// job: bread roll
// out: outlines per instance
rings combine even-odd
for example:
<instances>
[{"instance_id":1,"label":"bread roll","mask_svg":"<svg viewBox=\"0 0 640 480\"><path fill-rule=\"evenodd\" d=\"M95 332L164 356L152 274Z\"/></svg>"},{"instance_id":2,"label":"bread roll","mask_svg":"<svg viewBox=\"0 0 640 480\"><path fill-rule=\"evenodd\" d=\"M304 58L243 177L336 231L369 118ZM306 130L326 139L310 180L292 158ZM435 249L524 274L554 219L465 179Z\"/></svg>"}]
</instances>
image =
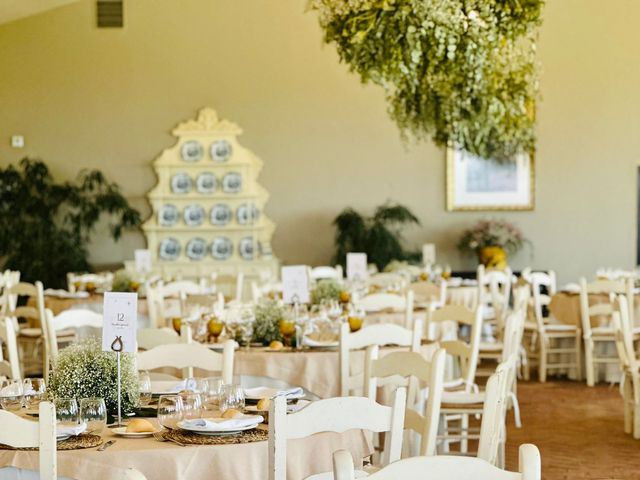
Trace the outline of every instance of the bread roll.
<instances>
[{"instance_id":1,"label":"bread roll","mask_svg":"<svg viewBox=\"0 0 640 480\"><path fill-rule=\"evenodd\" d=\"M227 410L222 414L222 418L229 419L235 418L242 415L242 412L239 411L235 409L232 408Z\"/></svg>"},{"instance_id":2,"label":"bread roll","mask_svg":"<svg viewBox=\"0 0 640 480\"><path fill-rule=\"evenodd\" d=\"M282 342L275 340L270 343L269 348L273 350L279 350L283 348L284 346Z\"/></svg>"},{"instance_id":3,"label":"bread roll","mask_svg":"<svg viewBox=\"0 0 640 480\"><path fill-rule=\"evenodd\" d=\"M145 419L139 418L133 418L128 424L126 428L126 433L150 433L156 430L152 423Z\"/></svg>"},{"instance_id":4,"label":"bread roll","mask_svg":"<svg viewBox=\"0 0 640 480\"><path fill-rule=\"evenodd\" d=\"M270 404L270 399L268 398L263 398L258 401L257 406L257 410L261 411L265 411L269 410Z\"/></svg>"}]
</instances>

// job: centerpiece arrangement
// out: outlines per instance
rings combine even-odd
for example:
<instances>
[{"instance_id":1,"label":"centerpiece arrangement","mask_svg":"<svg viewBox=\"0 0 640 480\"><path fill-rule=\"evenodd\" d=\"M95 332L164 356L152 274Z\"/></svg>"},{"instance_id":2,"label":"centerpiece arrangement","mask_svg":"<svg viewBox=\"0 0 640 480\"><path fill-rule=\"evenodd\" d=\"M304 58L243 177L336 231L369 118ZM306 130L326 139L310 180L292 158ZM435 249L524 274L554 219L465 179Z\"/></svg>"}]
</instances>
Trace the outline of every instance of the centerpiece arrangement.
<instances>
[{"instance_id":1,"label":"centerpiece arrangement","mask_svg":"<svg viewBox=\"0 0 640 480\"><path fill-rule=\"evenodd\" d=\"M469 229L464 231L461 239L458 244L458 249L464 252L472 253L477 255L479 262L488 268L503 269L507 267L507 255L517 253L527 241L519 228L513 224L503 220L482 220Z\"/></svg>"},{"instance_id":2,"label":"centerpiece arrangement","mask_svg":"<svg viewBox=\"0 0 640 480\"><path fill-rule=\"evenodd\" d=\"M62 349L53 364L48 383L48 392L51 399L62 398L100 398L104 399L108 412L113 414L117 412L117 362L115 353L102 351L101 344L98 339L91 337ZM131 413L138 407L140 394L139 390L138 375L135 364L134 355L122 353L121 358L121 397L123 413Z\"/></svg>"}]
</instances>

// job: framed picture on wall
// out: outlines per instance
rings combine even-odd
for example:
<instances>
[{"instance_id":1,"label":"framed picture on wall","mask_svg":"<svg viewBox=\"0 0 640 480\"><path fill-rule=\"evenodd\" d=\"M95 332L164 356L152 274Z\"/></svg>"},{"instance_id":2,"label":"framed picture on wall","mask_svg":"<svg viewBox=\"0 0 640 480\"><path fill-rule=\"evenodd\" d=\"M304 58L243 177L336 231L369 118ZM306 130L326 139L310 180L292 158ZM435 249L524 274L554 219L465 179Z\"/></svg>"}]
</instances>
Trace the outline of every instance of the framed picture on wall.
<instances>
[{"instance_id":1,"label":"framed picture on wall","mask_svg":"<svg viewBox=\"0 0 640 480\"><path fill-rule=\"evenodd\" d=\"M447 211L481 211L504 210L533 210L535 181L533 154L523 154L516 156L511 162L499 162L495 160L481 158L462 150L450 148L447 150L446 189Z\"/></svg>"}]
</instances>

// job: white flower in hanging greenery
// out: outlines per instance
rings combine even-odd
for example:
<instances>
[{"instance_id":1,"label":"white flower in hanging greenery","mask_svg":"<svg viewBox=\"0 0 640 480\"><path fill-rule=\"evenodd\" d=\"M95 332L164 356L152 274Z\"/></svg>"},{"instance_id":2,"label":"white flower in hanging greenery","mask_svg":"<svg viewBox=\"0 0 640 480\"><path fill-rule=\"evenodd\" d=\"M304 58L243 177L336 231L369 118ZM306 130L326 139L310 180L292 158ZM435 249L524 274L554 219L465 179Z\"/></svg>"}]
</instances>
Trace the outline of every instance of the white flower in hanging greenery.
<instances>
[{"instance_id":1,"label":"white flower in hanging greenery","mask_svg":"<svg viewBox=\"0 0 640 480\"><path fill-rule=\"evenodd\" d=\"M341 59L366 82L373 82L385 87L390 113L405 137L411 135L417 138L431 137L439 145L454 145L486 158L507 158L518 152L533 150L535 102L538 90L536 51L537 28L539 23L543 0L310 0L311 7L317 10L327 43L335 43Z\"/></svg>"}]
</instances>

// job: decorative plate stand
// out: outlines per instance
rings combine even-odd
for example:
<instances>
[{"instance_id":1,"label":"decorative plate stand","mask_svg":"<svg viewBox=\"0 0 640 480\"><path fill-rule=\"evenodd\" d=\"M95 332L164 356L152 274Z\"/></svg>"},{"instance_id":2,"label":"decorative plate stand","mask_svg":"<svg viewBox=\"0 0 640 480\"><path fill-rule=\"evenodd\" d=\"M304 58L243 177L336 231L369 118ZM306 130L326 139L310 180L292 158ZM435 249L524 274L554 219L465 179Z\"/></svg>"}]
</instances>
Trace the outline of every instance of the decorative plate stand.
<instances>
[{"instance_id":1,"label":"decorative plate stand","mask_svg":"<svg viewBox=\"0 0 640 480\"><path fill-rule=\"evenodd\" d=\"M197 118L180 124L171 132L179 139L174 146L165 150L153 163L159 182L147 195L154 212L143 226L154 263L165 275L200 276L213 271L224 274L256 274L266 269L277 271L277 260L272 256L271 241L275 226L263 213L269 194L256 180L264 163L250 151L239 144L236 137L243 132L235 123L220 119L212 108L203 108Z\"/></svg>"}]
</instances>

